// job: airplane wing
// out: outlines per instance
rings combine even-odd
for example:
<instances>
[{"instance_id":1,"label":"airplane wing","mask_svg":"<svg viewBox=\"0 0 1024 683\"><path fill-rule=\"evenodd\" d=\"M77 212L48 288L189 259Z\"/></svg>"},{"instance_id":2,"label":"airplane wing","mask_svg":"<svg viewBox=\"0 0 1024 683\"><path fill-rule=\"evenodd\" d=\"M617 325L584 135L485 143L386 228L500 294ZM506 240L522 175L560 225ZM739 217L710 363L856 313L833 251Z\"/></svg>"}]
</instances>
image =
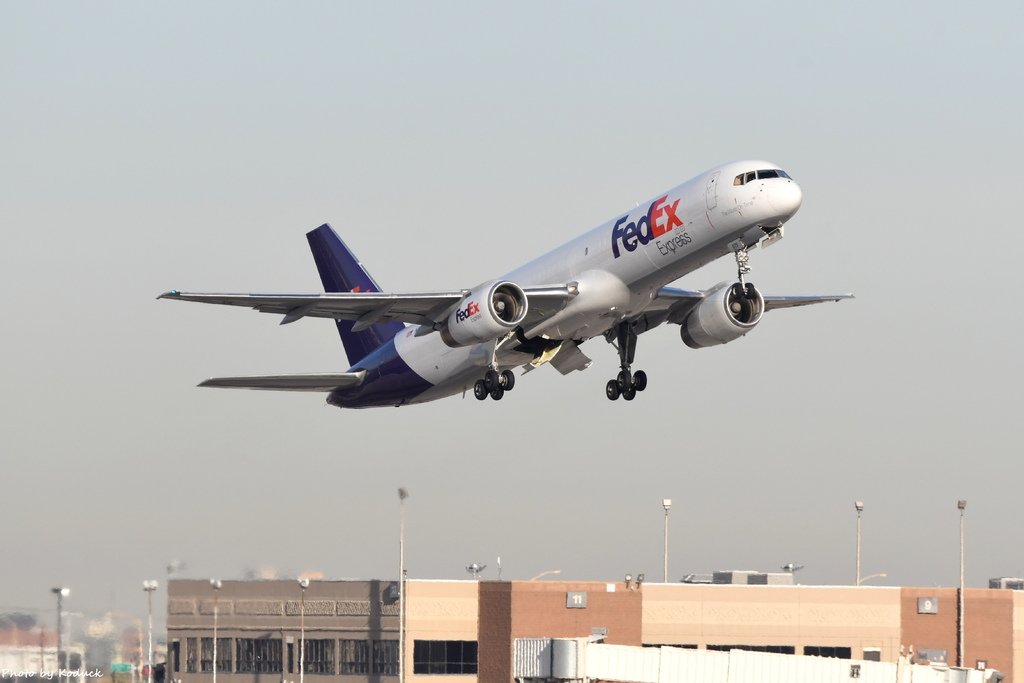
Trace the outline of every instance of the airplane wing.
<instances>
[{"instance_id":1,"label":"airplane wing","mask_svg":"<svg viewBox=\"0 0 1024 683\"><path fill-rule=\"evenodd\" d=\"M455 307L469 294L470 290L416 293L355 292L311 294L190 293L173 290L162 294L157 298L246 307L262 312L282 315L281 324L287 324L305 317L315 317L357 321L353 331L359 331L376 322L394 321L431 326L444 321ZM576 293L574 282L570 284L523 288L529 302L527 320L539 320L562 308Z\"/></svg>"},{"instance_id":2,"label":"airplane wing","mask_svg":"<svg viewBox=\"0 0 1024 683\"><path fill-rule=\"evenodd\" d=\"M663 322L682 323L695 306L707 296L707 291L693 291L670 287L661 288L656 297L646 309L644 313L652 323L650 327ZM766 311L830 302L837 302L844 299L854 298L854 294L844 294L783 296L775 295L763 295Z\"/></svg>"},{"instance_id":3,"label":"airplane wing","mask_svg":"<svg viewBox=\"0 0 1024 683\"><path fill-rule=\"evenodd\" d=\"M302 374L267 376L211 378L199 384L200 387L235 388L285 391L323 392L330 392L336 389L357 386L363 382L365 375L365 369L357 372L330 374Z\"/></svg>"}]
</instances>

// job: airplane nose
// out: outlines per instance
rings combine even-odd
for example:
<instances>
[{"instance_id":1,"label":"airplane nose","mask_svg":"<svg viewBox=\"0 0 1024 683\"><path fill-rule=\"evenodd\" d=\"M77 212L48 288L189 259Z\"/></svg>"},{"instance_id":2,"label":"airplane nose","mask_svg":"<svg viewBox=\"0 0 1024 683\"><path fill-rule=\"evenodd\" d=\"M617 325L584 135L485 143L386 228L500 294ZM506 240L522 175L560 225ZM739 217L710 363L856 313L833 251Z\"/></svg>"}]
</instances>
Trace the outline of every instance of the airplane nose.
<instances>
[{"instance_id":1,"label":"airplane nose","mask_svg":"<svg viewBox=\"0 0 1024 683\"><path fill-rule=\"evenodd\" d=\"M787 220L797 212L802 203L802 192L798 184L795 181L789 180L787 182L781 183L773 183L774 187L770 190L769 201L773 209L779 214L785 217L783 220Z\"/></svg>"}]
</instances>

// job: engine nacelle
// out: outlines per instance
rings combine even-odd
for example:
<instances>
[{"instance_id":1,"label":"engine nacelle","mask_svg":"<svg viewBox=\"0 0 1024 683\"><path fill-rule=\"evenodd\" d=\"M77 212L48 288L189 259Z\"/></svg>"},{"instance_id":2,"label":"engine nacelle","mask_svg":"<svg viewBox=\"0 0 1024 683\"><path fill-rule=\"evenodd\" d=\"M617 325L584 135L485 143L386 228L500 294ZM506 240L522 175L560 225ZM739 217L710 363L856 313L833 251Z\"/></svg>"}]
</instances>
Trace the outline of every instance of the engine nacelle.
<instances>
[{"instance_id":1,"label":"engine nacelle","mask_svg":"<svg viewBox=\"0 0 1024 683\"><path fill-rule=\"evenodd\" d=\"M681 337L685 344L691 348L701 348L728 343L744 335L756 326L764 312L764 298L753 284L747 283L744 288L739 282L733 283L724 282L718 285L690 314L680 326Z\"/></svg>"},{"instance_id":2,"label":"engine nacelle","mask_svg":"<svg viewBox=\"0 0 1024 683\"><path fill-rule=\"evenodd\" d=\"M450 346L466 346L495 339L513 329L523 321L526 316L528 308L527 297L521 287L509 281L497 281L480 285L469 293L460 303L456 310L450 315L441 331L444 342Z\"/></svg>"}]
</instances>

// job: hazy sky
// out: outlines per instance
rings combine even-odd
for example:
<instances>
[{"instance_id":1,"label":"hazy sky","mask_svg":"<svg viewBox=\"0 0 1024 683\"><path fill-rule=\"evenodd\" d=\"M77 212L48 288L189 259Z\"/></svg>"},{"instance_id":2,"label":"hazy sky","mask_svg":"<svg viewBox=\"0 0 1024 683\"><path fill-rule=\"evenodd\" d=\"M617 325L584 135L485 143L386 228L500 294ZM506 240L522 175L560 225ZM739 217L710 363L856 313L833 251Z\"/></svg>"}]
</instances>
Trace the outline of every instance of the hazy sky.
<instances>
[{"instance_id":1,"label":"hazy sky","mask_svg":"<svg viewBox=\"0 0 1024 683\"><path fill-rule=\"evenodd\" d=\"M5 522L0 543L0 607L52 608L51 585L70 585L69 610L143 610L142 579L160 578L172 557L188 562L186 576L234 578L256 565L366 579L397 576L398 486L408 487L408 564L411 578L468 578L463 566L502 557L505 579L559 568L565 578L605 580L640 571L661 578L663 497L671 497L671 575L731 568L770 570L797 561L804 583L850 583L854 573L854 499L865 499L863 573L887 572L890 585L954 585L958 576L958 497L967 498L967 580L976 587L995 576L1024 574L1021 417L1016 210L1022 187L1021 3L643 3L520 3L497 9L478 3L5 3L0 6L0 279L7 298L0 369ZM650 389L631 403L606 401L603 386L618 366L614 350L601 339L584 345L594 367L564 378L549 367L529 375L500 403L457 398L418 407L347 412L325 406L323 396L196 389L206 376L340 370L347 365L332 323L315 319L279 328L277 318L243 310L154 300L162 291L321 291L303 233L325 221L333 224L386 290L466 288L493 277L711 166L739 158L773 159L803 186L805 203L778 246L752 252L753 280L766 293L856 292L855 302L770 313L752 335L724 347L692 351L669 326L641 336L635 367L650 373ZM696 289L733 276L732 260L721 260L679 282Z\"/></svg>"}]
</instances>

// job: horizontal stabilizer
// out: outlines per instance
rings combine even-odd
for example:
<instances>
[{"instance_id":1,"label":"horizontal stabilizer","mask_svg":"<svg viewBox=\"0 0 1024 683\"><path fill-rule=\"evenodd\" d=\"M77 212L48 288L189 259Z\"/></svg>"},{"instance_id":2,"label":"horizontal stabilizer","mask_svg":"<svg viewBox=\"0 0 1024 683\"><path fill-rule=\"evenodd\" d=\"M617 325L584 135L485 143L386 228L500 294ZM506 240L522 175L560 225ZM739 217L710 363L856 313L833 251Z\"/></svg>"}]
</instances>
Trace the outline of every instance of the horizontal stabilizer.
<instances>
[{"instance_id":1,"label":"horizontal stabilizer","mask_svg":"<svg viewBox=\"0 0 1024 683\"><path fill-rule=\"evenodd\" d=\"M364 381L365 369L357 372L330 374L302 374L267 376L211 378L199 384L200 387L232 388L285 391L326 392L358 386Z\"/></svg>"}]
</instances>

